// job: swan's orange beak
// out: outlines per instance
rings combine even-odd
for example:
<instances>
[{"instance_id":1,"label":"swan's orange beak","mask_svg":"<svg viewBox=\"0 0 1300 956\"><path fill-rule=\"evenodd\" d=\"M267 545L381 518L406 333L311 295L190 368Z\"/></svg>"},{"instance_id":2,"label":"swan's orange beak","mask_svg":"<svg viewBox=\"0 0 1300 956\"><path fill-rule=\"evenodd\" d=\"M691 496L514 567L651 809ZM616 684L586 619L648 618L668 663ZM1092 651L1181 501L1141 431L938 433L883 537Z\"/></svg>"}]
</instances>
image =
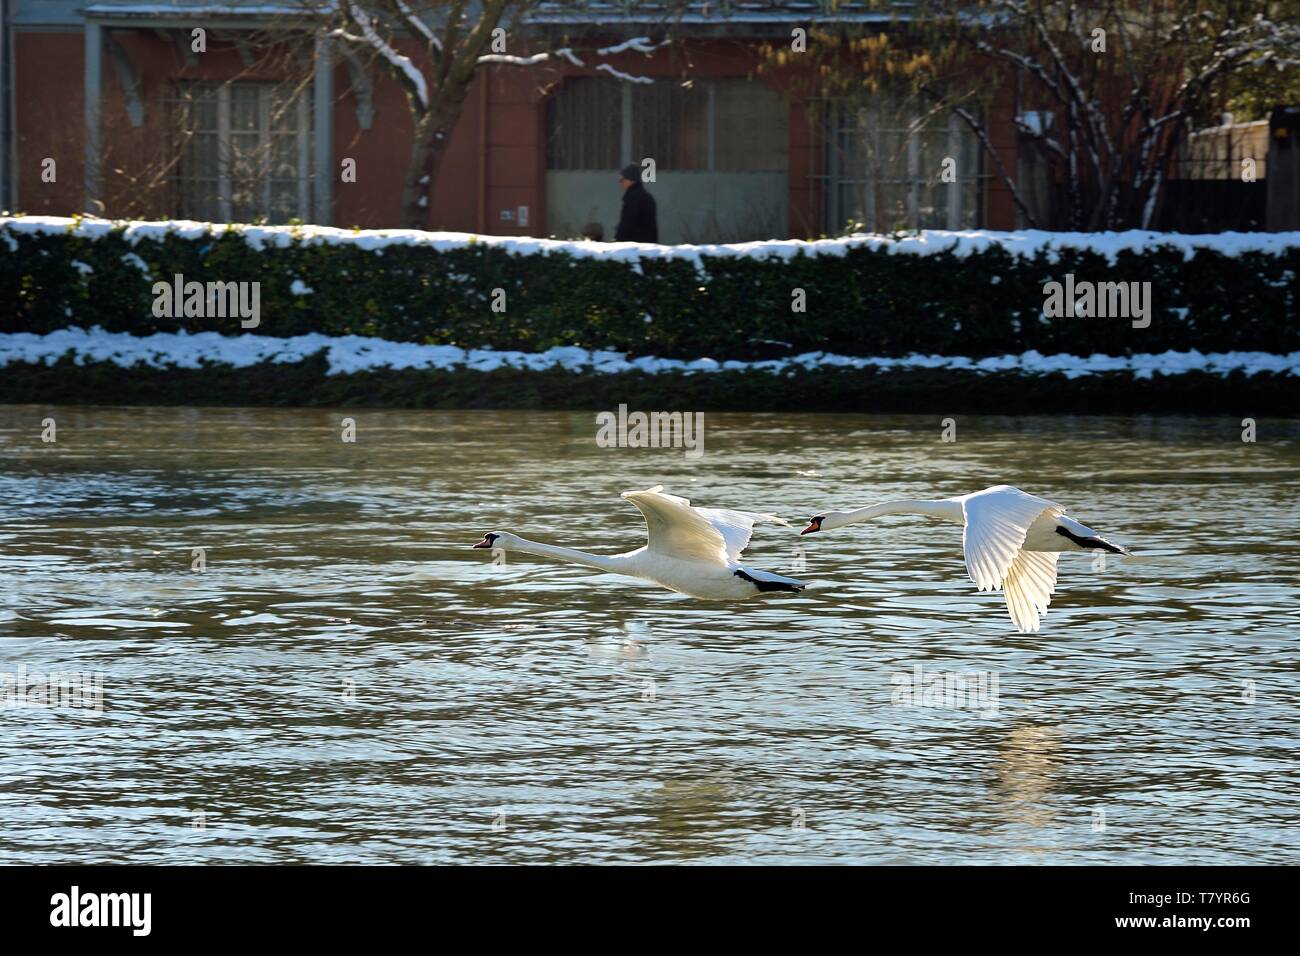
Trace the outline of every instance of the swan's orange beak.
<instances>
[{"instance_id":1,"label":"swan's orange beak","mask_svg":"<svg viewBox=\"0 0 1300 956\"><path fill-rule=\"evenodd\" d=\"M814 519L810 521L809 525L800 532L801 536L811 533L821 531L821 524L819 520Z\"/></svg>"},{"instance_id":2,"label":"swan's orange beak","mask_svg":"<svg viewBox=\"0 0 1300 956\"><path fill-rule=\"evenodd\" d=\"M485 535L483 540L471 546L474 549L489 549L493 546L486 535Z\"/></svg>"}]
</instances>

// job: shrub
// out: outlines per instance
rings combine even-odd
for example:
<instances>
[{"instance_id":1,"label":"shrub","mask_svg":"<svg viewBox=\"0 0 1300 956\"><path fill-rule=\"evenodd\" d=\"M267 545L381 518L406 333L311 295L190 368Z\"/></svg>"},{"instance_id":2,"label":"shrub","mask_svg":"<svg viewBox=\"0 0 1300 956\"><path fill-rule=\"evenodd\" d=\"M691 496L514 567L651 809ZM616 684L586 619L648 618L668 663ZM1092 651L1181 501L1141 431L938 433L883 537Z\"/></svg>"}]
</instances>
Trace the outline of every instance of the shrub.
<instances>
[{"instance_id":1,"label":"shrub","mask_svg":"<svg viewBox=\"0 0 1300 956\"><path fill-rule=\"evenodd\" d=\"M760 254L740 254L735 247L676 247L645 250L528 240L355 232L298 227L234 227L187 224L129 224L19 217L0 220L0 331L48 332L73 325L139 333L182 330L240 333L238 319L155 318L152 285L180 273L188 280L261 282L261 334L286 336L311 332L369 335L400 341L531 350L566 344L656 355L731 358L820 350L859 355L957 354L977 357L1027 351L1116 354L1170 350L1291 352L1300 348L1295 277L1300 271L1300 234L1249 241L1236 237L1133 236L1062 237L1027 243L1023 234L993 234L974 243L955 234L932 233L911 242L864 237L799 244L756 244ZM1088 281L1152 282L1154 310L1150 328L1135 329L1124 319L1045 318L1043 285L1069 274ZM792 289L806 294L806 312L792 312ZM505 312L490 309L496 288L505 291ZM295 279L313 291L294 295Z\"/></svg>"}]
</instances>

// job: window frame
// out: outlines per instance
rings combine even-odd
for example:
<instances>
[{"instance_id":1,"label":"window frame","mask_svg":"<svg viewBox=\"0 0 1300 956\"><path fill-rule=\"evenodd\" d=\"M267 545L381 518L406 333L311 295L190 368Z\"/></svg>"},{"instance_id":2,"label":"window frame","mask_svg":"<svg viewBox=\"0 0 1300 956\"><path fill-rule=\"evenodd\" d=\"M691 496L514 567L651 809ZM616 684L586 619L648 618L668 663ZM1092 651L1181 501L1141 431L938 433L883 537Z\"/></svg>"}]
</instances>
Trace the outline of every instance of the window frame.
<instances>
[{"instance_id":1,"label":"window frame","mask_svg":"<svg viewBox=\"0 0 1300 956\"><path fill-rule=\"evenodd\" d=\"M841 101L828 103L829 114L823 138L826 145L825 202L828 226L840 230L850 221L852 211L842 195L845 186L861 186L863 195L861 217L868 231L877 231L876 186L906 186L904 230L920 231L920 199L922 190L931 185L930 176L921 169L922 134L942 131L946 133L945 146L947 156L959 159L963 154L964 121L954 112L949 113L944 127L919 122L916 116L906 126L881 124L881 109L873 106L851 106ZM983 218L984 188L989 176L984 169L984 156L973 133L967 133L967 142L975 146L976 171L965 175L960 167L953 182L943 184L944 229L978 228ZM900 175L873 175L871 156L880 156L884 139L889 136L906 137L905 171ZM848 175L843 168L846 152L843 143L845 135L867 138L862 148L863 168ZM975 186L975 208L970 222L963 222L963 188L967 186Z\"/></svg>"},{"instance_id":2,"label":"window frame","mask_svg":"<svg viewBox=\"0 0 1300 956\"><path fill-rule=\"evenodd\" d=\"M704 141L699 164L682 166L665 162L677 158L679 143L674 139L682 128L678 122L685 111L673 115L667 145L668 156L654 156L657 173L667 172L680 174L699 173L728 175L750 173L788 173L790 160L788 137L790 118L788 106L776 91L763 85L763 90L772 94L779 108L784 110L786 138L782 145L784 162L780 168L744 169L720 168L718 164L717 132L718 84L727 82L750 83L757 82L744 77L706 77L695 82L702 93L703 119L701 132ZM593 83L617 84L619 91L619 162L615 168L629 161L638 162L643 158L636 155L637 110L634 105L637 92L633 84L603 77L566 77L564 82L581 81ZM547 172L587 172L605 170L607 166L568 165L568 157L560 157L565 164L556 165L556 142L558 120L559 98L565 94L562 86L550 99L548 106L545 168ZM602 145L591 148L571 150L582 158L608 151ZM679 80L660 78L654 81L657 88L666 89L680 85ZM600 99L586 94L583 106ZM577 135L579 142L587 128L581 126Z\"/></svg>"},{"instance_id":3,"label":"window frame","mask_svg":"<svg viewBox=\"0 0 1300 956\"><path fill-rule=\"evenodd\" d=\"M310 88L291 90L295 124L292 130L274 130L271 119L276 92L286 89L287 84L271 82L232 82L186 81L178 85L175 101L182 113L182 144L177 179L177 199L185 213L200 200L186 198L194 184L215 182L217 211L220 221L233 222L237 185L245 178L235 174L234 134L256 133L256 204L261 210L253 216L273 223L272 186L285 178L272 175L275 160L274 141L275 136L292 136L295 140L296 193L293 214L288 218L311 222L314 183L313 114ZM187 173L186 151L190 149L194 136L201 133L216 136L216 177ZM237 130L232 127L232 89L256 89L257 130ZM193 109L194 93L200 91L215 93L216 127L195 126Z\"/></svg>"}]
</instances>

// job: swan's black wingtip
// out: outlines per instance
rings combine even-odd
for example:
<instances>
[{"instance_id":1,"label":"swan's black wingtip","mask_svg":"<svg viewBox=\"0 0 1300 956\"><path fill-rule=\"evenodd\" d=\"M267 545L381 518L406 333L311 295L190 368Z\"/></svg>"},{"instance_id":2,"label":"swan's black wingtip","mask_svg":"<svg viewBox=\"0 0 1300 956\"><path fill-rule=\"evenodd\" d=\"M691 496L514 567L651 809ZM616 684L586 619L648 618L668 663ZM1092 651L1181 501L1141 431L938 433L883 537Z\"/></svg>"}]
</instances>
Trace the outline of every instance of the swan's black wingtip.
<instances>
[{"instance_id":1,"label":"swan's black wingtip","mask_svg":"<svg viewBox=\"0 0 1300 956\"><path fill-rule=\"evenodd\" d=\"M779 591L797 593L801 592L805 589L806 585L802 584L791 584L783 582L763 582L755 582L760 592Z\"/></svg>"},{"instance_id":2,"label":"swan's black wingtip","mask_svg":"<svg viewBox=\"0 0 1300 956\"><path fill-rule=\"evenodd\" d=\"M734 576L754 585L760 593L785 591L790 592L799 592L805 589L806 585L800 582L790 581L764 581L739 569L734 572Z\"/></svg>"},{"instance_id":3,"label":"swan's black wingtip","mask_svg":"<svg viewBox=\"0 0 1300 956\"><path fill-rule=\"evenodd\" d=\"M1132 553L1128 548L1114 544L1098 536L1090 536L1086 537L1075 534L1063 526L1056 526L1056 532L1072 541L1081 548L1087 550L1099 550L1130 557Z\"/></svg>"}]
</instances>

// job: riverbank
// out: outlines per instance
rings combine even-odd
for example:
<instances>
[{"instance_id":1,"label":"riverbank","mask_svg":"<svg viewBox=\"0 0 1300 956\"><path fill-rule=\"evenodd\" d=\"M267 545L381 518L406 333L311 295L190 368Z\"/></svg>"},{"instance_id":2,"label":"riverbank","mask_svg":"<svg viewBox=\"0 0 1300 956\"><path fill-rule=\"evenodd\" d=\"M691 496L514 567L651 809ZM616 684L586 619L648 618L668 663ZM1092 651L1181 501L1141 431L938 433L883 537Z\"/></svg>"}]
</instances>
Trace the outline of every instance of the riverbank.
<instances>
[{"instance_id":1,"label":"riverbank","mask_svg":"<svg viewBox=\"0 0 1300 956\"><path fill-rule=\"evenodd\" d=\"M296 361L261 361L246 365L206 364L191 368L137 364L125 367L110 360L11 361L0 370L0 403L13 404L365 407L464 409L605 409L623 404L640 409L778 412L805 411L850 412L1147 414L1152 413L1237 414L1245 416L1286 416L1300 414L1300 379L1290 371L1218 372L1195 369L1176 372L1093 371L1070 378L1066 372L911 366L791 366L778 373L756 369L701 371L664 370L606 373L555 366L547 368L375 368L331 375L328 353L321 351Z\"/></svg>"}]
</instances>

